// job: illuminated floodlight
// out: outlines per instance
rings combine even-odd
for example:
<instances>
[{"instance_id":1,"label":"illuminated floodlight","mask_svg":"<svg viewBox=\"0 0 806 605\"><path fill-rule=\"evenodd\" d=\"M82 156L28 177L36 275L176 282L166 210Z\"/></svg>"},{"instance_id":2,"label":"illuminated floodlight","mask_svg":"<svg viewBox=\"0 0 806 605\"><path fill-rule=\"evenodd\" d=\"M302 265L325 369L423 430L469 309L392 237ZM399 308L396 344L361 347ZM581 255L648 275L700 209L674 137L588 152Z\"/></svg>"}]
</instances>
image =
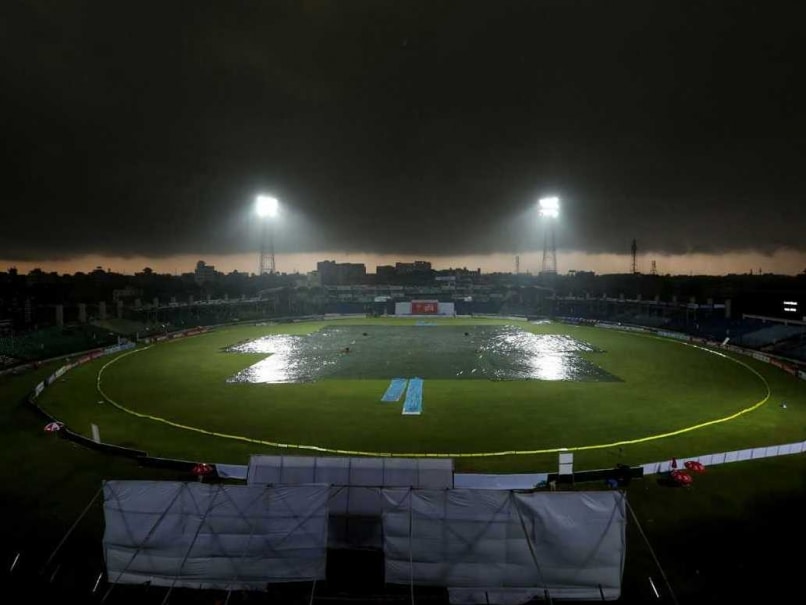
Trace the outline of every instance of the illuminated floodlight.
<instances>
[{"instance_id":1,"label":"illuminated floodlight","mask_svg":"<svg viewBox=\"0 0 806 605\"><path fill-rule=\"evenodd\" d=\"M256 202L256 212L259 217L273 217L277 215L278 209L278 200L274 197L263 195L258 195Z\"/></svg>"},{"instance_id":2,"label":"illuminated floodlight","mask_svg":"<svg viewBox=\"0 0 806 605\"><path fill-rule=\"evenodd\" d=\"M559 197L546 197L539 200L539 213L541 217L558 218L559 214Z\"/></svg>"},{"instance_id":3,"label":"illuminated floodlight","mask_svg":"<svg viewBox=\"0 0 806 605\"><path fill-rule=\"evenodd\" d=\"M260 264L259 262L259 275L270 274L274 274L276 270L274 250L274 220L267 220L273 218L277 215L279 204L277 199L273 197L265 195L258 195L256 201L255 212L260 219L261 231Z\"/></svg>"}]
</instances>

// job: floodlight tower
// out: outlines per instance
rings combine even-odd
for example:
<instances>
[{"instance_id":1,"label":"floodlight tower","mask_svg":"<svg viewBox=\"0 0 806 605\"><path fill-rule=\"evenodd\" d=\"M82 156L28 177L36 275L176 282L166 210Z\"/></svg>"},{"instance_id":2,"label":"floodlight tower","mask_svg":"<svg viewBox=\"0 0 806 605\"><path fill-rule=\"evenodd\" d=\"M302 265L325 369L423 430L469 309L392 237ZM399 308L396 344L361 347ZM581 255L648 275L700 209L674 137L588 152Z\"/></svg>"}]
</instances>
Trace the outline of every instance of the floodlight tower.
<instances>
[{"instance_id":1,"label":"floodlight tower","mask_svg":"<svg viewBox=\"0 0 806 605\"><path fill-rule=\"evenodd\" d=\"M540 217L544 219L544 247L543 252L541 274L547 276L555 276L557 272L556 245L555 236L555 223L559 216L559 197L544 197L539 200L538 205Z\"/></svg>"},{"instance_id":2,"label":"floodlight tower","mask_svg":"<svg viewBox=\"0 0 806 605\"><path fill-rule=\"evenodd\" d=\"M267 273L272 274L276 272L274 248L274 219L277 215L279 204L277 199L273 197L264 195L258 195L256 201L255 211L261 222L261 238L259 264L259 276Z\"/></svg>"}]
</instances>

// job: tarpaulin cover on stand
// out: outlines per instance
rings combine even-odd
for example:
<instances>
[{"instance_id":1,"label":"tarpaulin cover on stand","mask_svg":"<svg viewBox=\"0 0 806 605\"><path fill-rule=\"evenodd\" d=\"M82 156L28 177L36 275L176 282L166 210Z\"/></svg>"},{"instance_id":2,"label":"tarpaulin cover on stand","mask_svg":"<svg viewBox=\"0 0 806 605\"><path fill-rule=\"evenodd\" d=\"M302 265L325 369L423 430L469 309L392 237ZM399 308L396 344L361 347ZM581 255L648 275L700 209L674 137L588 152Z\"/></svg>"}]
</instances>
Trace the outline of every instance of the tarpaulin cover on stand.
<instances>
[{"instance_id":1,"label":"tarpaulin cover on stand","mask_svg":"<svg viewBox=\"0 0 806 605\"><path fill-rule=\"evenodd\" d=\"M385 458L286 456L252 455L250 459L247 479L250 484L328 483L332 485L329 508L331 517L328 536L330 548L382 548L381 514L383 509L381 491L383 487L409 487L443 489L453 487L453 459Z\"/></svg>"},{"instance_id":2,"label":"tarpaulin cover on stand","mask_svg":"<svg viewBox=\"0 0 806 605\"><path fill-rule=\"evenodd\" d=\"M304 485L288 487L214 485L195 482L135 481L106 481L104 485L104 509L105 529L103 544L109 582L198 588L262 590L268 583L325 579L329 485Z\"/></svg>"},{"instance_id":3,"label":"tarpaulin cover on stand","mask_svg":"<svg viewBox=\"0 0 806 605\"><path fill-rule=\"evenodd\" d=\"M471 603L493 602L490 597L502 599L508 594L515 598L506 602L524 602L534 595L544 596L546 589L552 599L616 599L620 597L625 550L626 502L624 494L617 491L585 492L528 492L459 489L449 490L416 490L386 487L383 491L384 501L383 525L386 581L390 583L447 586L454 602Z\"/></svg>"}]
</instances>

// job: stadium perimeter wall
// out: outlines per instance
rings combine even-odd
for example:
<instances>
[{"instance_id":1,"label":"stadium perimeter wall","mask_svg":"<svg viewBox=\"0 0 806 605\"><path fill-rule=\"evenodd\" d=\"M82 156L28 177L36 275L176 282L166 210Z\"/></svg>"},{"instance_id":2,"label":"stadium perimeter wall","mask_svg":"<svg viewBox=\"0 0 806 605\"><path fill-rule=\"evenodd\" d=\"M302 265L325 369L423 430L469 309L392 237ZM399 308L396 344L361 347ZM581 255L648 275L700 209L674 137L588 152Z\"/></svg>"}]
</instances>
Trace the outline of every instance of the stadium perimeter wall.
<instances>
[{"instance_id":1,"label":"stadium perimeter wall","mask_svg":"<svg viewBox=\"0 0 806 605\"><path fill-rule=\"evenodd\" d=\"M64 359L75 358L75 360L58 368L44 380L38 383L25 399L26 403L32 408L35 413L49 423L57 423L61 427L57 430L59 435L86 447L112 454L135 458L146 458L148 454L144 451L93 440L68 428L65 424L54 417L40 407L36 401L43 391L66 373L74 368L99 358L133 349L137 346L133 341L103 348L95 349L63 357ZM168 340L195 335L208 331L206 328L194 328L151 339L151 342Z\"/></svg>"},{"instance_id":2,"label":"stadium perimeter wall","mask_svg":"<svg viewBox=\"0 0 806 605\"><path fill-rule=\"evenodd\" d=\"M167 467L184 470L190 469L196 462L151 457L144 451L95 441L71 430L37 405L36 400L46 388L70 370L100 357L114 354L135 348L136 344L130 342L71 355L63 358L77 357L75 361L60 367L44 380L37 384L25 400L37 414L48 422L58 422L61 426L60 435L84 446L104 452L138 459L144 465ZM759 361L773 365L805 381L806 372L770 355L731 345L724 345L681 333L658 329L583 319L563 317L555 319L561 322L576 325L590 325L594 327L649 334L686 342L710 346L753 357ZM456 474L456 486L498 489L528 489L545 482L556 470L522 474ZM688 461L698 461L705 466L806 452L806 441L800 442L678 458L677 462L681 465ZM148 343L178 339L203 333L233 324L222 324L217 326L200 327L142 340ZM671 460L645 463L638 466L645 475L669 472L673 468ZM216 464L223 471L220 476L237 479L245 476L247 465ZM527 317L508 316L504 318L518 321L527 321ZM612 469L597 469L589 472L608 473ZM488 316L483 317L499 319L503 316Z\"/></svg>"}]
</instances>

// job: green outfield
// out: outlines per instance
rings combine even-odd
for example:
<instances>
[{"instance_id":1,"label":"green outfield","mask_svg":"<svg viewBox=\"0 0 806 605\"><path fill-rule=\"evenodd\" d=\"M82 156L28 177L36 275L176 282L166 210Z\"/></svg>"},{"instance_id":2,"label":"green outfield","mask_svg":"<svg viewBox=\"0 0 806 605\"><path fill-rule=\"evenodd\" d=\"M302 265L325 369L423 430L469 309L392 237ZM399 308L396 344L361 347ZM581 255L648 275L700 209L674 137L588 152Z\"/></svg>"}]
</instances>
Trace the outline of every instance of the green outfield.
<instances>
[{"instance_id":1,"label":"green outfield","mask_svg":"<svg viewBox=\"0 0 806 605\"><path fill-rule=\"evenodd\" d=\"M378 400L388 381L327 379L309 384L228 384L225 380L266 356L223 352L225 348L271 333L306 334L326 324L296 324L228 328L195 337L163 343L127 356L103 358L66 374L42 394L41 404L76 430L89 434L91 422L99 424L104 440L146 448L152 455L241 463L257 452L306 453L204 434L121 412L98 395L97 378L103 366L102 388L132 411L207 429L229 430L260 440L297 438L332 446L414 449L415 436L424 449L455 447L486 451L511 446L597 445L626 439L651 437L639 443L577 451L577 468L603 468L618 462L633 464L690 455L806 440L806 384L777 368L737 354L734 361L680 343L602 329L517 323L525 329L566 334L599 350L583 355L619 380L574 382L459 380L425 380L422 416L401 416L401 403L381 404ZM798 558L777 556L783 535L797 544L804 534L796 519L806 500L803 478L806 460L803 454L713 466L686 489L670 489L656 474L632 483L628 490L629 503L641 523L628 526L623 603L671 602L654 561L660 561L680 603L787 602L799 587ZM6 477L0 484L0 508L6 521L0 528L0 552L10 584L63 598L68 594L88 595L104 563L99 546L103 535L103 513L98 499L82 522L74 525L105 479L190 479L186 473L140 466L130 460L93 451L41 430L44 422L21 402L24 395L60 365L55 361L24 375L0 377L0 462ZM455 458L457 471L525 472L557 469L557 454ZM42 581L46 561L68 531L72 532L48 571L62 569L53 584ZM654 440L652 432L683 429L738 414L735 418ZM391 326L408 323L368 320L353 325ZM503 325L512 322L457 322L448 325ZM664 600L655 599L647 577L659 585ZM22 554L13 575L7 571L18 552ZM771 394L766 402L745 413L765 397L767 385ZM149 602L159 602L164 595L157 592Z\"/></svg>"},{"instance_id":2,"label":"green outfield","mask_svg":"<svg viewBox=\"0 0 806 605\"><path fill-rule=\"evenodd\" d=\"M576 452L577 468L607 468L618 462L636 464L678 457L804 440L805 386L784 372L741 355L730 355L646 335L554 323L536 324L506 320L446 319L418 330L436 343L465 334L469 339L486 327L509 326L537 335L557 335L592 347L576 353L582 362L599 369L606 380L505 380L446 378L445 368L426 374L434 365L436 344L423 346L421 355L432 355L424 367L423 412L418 416L401 415L402 403L381 403L380 398L400 368L396 363L406 351L378 343L391 342L388 330L416 326L414 319L366 319L225 328L190 338L166 342L94 361L68 373L43 393L39 404L77 431L89 434L91 422L99 425L103 441L147 450L151 455L244 464L252 453L442 455L455 457L457 470L496 472L555 470L558 450L565 448ZM274 334L298 335L297 344L334 328L343 337L316 359L317 365L355 341L347 358L356 366L364 343L354 335L388 335L374 340L368 359L390 364L388 377L352 378L334 356L334 371L305 382L267 383L232 382L232 377L267 358L267 353L233 353L231 347ZM785 410L778 405L783 399L791 403Z\"/></svg>"}]
</instances>

